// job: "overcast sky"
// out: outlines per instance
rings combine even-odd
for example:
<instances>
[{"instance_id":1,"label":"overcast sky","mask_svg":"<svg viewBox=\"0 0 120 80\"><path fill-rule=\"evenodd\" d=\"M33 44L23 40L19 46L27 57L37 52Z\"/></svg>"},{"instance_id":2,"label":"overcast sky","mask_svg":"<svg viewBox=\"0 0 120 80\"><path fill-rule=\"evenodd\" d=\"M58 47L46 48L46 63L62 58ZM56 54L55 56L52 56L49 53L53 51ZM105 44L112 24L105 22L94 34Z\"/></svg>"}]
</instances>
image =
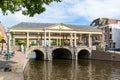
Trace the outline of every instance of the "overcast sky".
<instances>
[{"instance_id":1,"label":"overcast sky","mask_svg":"<svg viewBox=\"0 0 120 80\"><path fill-rule=\"evenodd\" d=\"M6 16L2 15L1 11L0 13L0 20L5 27L10 27L17 24L21 22L33 22L40 23L38 22L51 23L59 23L76 24L85 24L89 25L91 22L93 20L100 17L115 18L120 19L120 0L62 0L62 2L58 3L53 2L53 3L48 6L46 6L46 11L44 13L37 15L33 16L35 17L30 17L22 15L21 12L18 12L14 14L9 14Z\"/></svg>"}]
</instances>

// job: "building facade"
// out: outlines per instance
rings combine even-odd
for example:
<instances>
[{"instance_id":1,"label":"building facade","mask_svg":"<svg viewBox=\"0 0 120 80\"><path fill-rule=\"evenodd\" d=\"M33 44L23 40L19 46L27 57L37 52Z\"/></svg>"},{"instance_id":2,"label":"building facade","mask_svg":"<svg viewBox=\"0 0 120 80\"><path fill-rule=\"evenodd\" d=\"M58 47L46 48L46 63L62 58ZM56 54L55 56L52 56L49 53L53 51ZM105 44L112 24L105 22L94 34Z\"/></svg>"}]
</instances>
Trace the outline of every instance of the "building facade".
<instances>
[{"instance_id":1,"label":"building facade","mask_svg":"<svg viewBox=\"0 0 120 80\"><path fill-rule=\"evenodd\" d=\"M24 42L27 47L34 45L39 46L77 46L75 47L80 46L87 46L92 47L94 45L98 45L103 46L104 40L104 38L103 31L99 29L89 26L85 25L75 25L67 24L59 23L61 24L53 23L35 23L23 22L21 23L20 23L16 25L9 28L9 31L11 35L11 40L10 40L12 44L10 45L17 45L16 41L17 42L20 44L24 44Z\"/></svg>"},{"instance_id":2,"label":"building facade","mask_svg":"<svg viewBox=\"0 0 120 80\"><path fill-rule=\"evenodd\" d=\"M1 38L5 40L6 42L7 39L5 31L5 28L1 23L0 21L0 34Z\"/></svg>"},{"instance_id":3,"label":"building facade","mask_svg":"<svg viewBox=\"0 0 120 80\"><path fill-rule=\"evenodd\" d=\"M99 19L95 19L90 25L95 27L104 31L105 41L106 47L111 48L120 48L120 36L119 38L120 32L120 20L116 19L104 18L97 18Z\"/></svg>"}]
</instances>

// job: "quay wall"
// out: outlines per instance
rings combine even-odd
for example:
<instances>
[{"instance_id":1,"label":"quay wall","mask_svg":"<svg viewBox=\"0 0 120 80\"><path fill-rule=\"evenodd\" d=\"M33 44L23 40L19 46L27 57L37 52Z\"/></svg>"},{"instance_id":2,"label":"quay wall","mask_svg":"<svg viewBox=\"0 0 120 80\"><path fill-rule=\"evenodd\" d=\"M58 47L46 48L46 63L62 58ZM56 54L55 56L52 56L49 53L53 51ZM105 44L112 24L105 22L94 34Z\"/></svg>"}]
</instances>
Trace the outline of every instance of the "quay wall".
<instances>
[{"instance_id":1,"label":"quay wall","mask_svg":"<svg viewBox=\"0 0 120 80\"><path fill-rule=\"evenodd\" d=\"M91 59L99 60L103 60L114 61L120 61L120 53L116 52L112 51L114 52L110 52L106 51L108 52L102 51L92 50L92 54Z\"/></svg>"}]
</instances>

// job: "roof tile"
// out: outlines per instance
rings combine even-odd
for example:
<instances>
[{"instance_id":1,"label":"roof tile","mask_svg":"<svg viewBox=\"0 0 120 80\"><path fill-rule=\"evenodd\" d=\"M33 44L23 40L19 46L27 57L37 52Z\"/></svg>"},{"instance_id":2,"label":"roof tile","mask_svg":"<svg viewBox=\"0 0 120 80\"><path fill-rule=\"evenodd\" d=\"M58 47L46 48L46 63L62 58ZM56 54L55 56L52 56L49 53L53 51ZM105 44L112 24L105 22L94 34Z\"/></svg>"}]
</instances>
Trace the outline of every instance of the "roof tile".
<instances>
[{"instance_id":1,"label":"roof tile","mask_svg":"<svg viewBox=\"0 0 120 80\"><path fill-rule=\"evenodd\" d=\"M12 28L43 28L55 25L59 24L57 23L34 23L26 22L22 22L18 24L11 27ZM68 24L64 24L66 25L77 30L89 30L89 31L93 30L91 31L96 30L101 30L94 27L87 25L76 25Z\"/></svg>"}]
</instances>

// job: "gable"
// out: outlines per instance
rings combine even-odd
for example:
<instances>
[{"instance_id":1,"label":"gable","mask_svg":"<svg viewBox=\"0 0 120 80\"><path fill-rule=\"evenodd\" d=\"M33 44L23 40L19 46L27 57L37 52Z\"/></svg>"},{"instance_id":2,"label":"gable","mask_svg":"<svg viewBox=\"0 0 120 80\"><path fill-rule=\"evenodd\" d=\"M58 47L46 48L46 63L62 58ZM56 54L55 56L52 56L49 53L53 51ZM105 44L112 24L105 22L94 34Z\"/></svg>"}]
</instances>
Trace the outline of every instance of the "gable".
<instances>
[{"instance_id":1,"label":"gable","mask_svg":"<svg viewBox=\"0 0 120 80\"><path fill-rule=\"evenodd\" d=\"M67 26L63 25L54 25L56 26L47 27L47 29L51 29L64 30L73 30L73 29Z\"/></svg>"}]
</instances>

